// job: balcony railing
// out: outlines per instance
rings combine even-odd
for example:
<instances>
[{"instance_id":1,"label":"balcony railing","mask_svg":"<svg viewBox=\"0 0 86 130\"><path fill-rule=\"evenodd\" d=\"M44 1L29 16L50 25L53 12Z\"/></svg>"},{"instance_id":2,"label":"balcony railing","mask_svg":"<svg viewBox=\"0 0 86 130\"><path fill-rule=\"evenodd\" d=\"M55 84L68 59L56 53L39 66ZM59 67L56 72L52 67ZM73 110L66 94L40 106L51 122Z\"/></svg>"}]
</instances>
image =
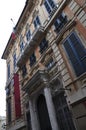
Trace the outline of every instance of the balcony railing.
<instances>
[{"instance_id":1,"label":"balcony railing","mask_svg":"<svg viewBox=\"0 0 86 130\"><path fill-rule=\"evenodd\" d=\"M68 1L69 0L65 0L63 1L59 4L60 5L55 6L50 15L47 21L44 23L45 29L46 31L49 27L50 29L50 26L54 23L56 19L62 11L62 9L65 7L66 3L67 5L70 0Z\"/></svg>"},{"instance_id":2,"label":"balcony railing","mask_svg":"<svg viewBox=\"0 0 86 130\"><path fill-rule=\"evenodd\" d=\"M20 53L18 58L17 59L17 66L21 67L20 66L28 59L30 53L34 47L39 41L39 40L44 32L44 28L41 26L39 26L32 34L30 39L26 44L22 53Z\"/></svg>"}]
</instances>

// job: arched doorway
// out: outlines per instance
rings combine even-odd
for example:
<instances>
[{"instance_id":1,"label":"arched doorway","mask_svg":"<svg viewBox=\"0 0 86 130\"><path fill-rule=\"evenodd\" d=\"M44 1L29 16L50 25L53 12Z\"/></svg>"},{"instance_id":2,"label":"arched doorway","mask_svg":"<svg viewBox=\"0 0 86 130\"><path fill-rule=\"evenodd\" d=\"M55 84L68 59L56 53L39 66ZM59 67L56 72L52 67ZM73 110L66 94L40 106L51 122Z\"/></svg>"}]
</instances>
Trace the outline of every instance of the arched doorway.
<instances>
[{"instance_id":1,"label":"arched doorway","mask_svg":"<svg viewBox=\"0 0 86 130\"><path fill-rule=\"evenodd\" d=\"M39 120L40 125L40 129L43 130L52 130L49 117L47 108L45 98L43 95L40 95L37 101L37 107Z\"/></svg>"}]
</instances>

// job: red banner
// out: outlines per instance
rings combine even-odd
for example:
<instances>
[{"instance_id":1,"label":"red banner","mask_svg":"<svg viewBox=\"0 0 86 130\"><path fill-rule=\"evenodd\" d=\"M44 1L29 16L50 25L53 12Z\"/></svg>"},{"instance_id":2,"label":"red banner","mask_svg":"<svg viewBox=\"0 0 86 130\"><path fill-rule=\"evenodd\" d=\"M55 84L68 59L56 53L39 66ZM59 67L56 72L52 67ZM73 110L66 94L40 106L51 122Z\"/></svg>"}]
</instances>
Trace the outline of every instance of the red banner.
<instances>
[{"instance_id":1,"label":"red banner","mask_svg":"<svg viewBox=\"0 0 86 130\"><path fill-rule=\"evenodd\" d=\"M21 116L21 105L20 98L20 94L19 81L19 75L18 74L14 74L14 93L15 107L15 112L16 118L22 117Z\"/></svg>"}]
</instances>

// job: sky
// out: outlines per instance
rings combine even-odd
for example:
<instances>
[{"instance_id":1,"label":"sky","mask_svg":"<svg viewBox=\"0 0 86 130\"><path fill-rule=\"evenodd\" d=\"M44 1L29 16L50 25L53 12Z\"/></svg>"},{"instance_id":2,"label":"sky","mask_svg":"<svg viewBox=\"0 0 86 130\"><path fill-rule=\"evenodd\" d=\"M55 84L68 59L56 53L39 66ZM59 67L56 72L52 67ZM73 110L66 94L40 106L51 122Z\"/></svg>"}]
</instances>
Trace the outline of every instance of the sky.
<instances>
[{"instance_id":1,"label":"sky","mask_svg":"<svg viewBox=\"0 0 86 130\"><path fill-rule=\"evenodd\" d=\"M0 74L1 72L0 77L0 116L5 116L6 114L6 100L5 102L6 98L5 94L6 78L6 61L1 59L1 57L3 53L7 43L12 32L14 25L11 20L11 18L12 18L15 24L15 26L23 9L25 4L26 0L0 0Z\"/></svg>"}]
</instances>

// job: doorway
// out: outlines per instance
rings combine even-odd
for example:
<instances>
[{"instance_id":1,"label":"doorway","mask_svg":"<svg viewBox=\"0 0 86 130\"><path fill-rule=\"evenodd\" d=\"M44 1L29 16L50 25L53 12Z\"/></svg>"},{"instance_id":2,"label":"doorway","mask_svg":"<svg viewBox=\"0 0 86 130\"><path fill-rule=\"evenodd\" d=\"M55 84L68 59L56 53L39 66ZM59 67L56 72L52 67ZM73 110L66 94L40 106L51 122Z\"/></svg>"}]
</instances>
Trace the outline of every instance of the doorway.
<instances>
[{"instance_id":1,"label":"doorway","mask_svg":"<svg viewBox=\"0 0 86 130\"><path fill-rule=\"evenodd\" d=\"M40 129L43 130L52 130L49 117L46 103L45 97L42 95L40 95L37 101L37 107L39 120L40 125Z\"/></svg>"}]
</instances>

